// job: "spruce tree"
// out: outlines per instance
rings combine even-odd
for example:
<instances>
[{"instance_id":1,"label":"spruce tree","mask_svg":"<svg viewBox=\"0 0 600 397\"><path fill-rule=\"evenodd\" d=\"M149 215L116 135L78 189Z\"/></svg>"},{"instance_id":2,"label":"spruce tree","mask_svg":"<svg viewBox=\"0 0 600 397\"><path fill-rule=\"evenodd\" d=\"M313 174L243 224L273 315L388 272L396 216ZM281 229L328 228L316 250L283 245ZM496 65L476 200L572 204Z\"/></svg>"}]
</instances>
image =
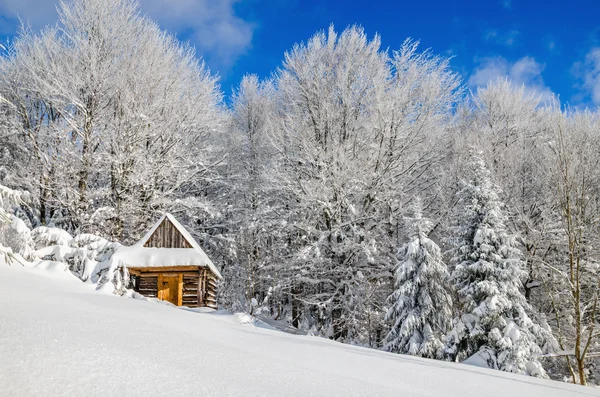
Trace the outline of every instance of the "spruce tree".
<instances>
[{"instance_id":1,"label":"spruce tree","mask_svg":"<svg viewBox=\"0 0 600 397\"><path fill-rule=\"evenodd\" d=\"M471 163L472 177L458 194L458 217L453 239L456 265L451 277L458 294L458 301L461 313L453 322L453 328L446 341L446 353L457 361L467 360L471 363L505 371L545 377L545 372L537 358L542 352L538 344L548 340L549 336L544 328L535 323L530 316L532 310L522 291L526 274L520 252L516 247L515 237L507 229L507 216L499 199L499 190L491 181L490 173L482 159L475 156Z\"/></svg>"},{"instance_id":2,"label":"spruce tree","mask_svg":"<svg viewBox=\"0 0 600 397\"><path fill-rule=\"evenodd\" d=\"M412 216L405 218L409 241L398 251L398 264L395 271L395 290L388 299L391 304L385 319L393 323L385 341L385 349L394 352L430 358L440 358L443 353L443 333L448 330L452 316L451 297L444 284L448 278L448 272L438 245L428 237L432 222L423 217L420 200L416 199L412 209Z\"/></svg>"}]
</instances>

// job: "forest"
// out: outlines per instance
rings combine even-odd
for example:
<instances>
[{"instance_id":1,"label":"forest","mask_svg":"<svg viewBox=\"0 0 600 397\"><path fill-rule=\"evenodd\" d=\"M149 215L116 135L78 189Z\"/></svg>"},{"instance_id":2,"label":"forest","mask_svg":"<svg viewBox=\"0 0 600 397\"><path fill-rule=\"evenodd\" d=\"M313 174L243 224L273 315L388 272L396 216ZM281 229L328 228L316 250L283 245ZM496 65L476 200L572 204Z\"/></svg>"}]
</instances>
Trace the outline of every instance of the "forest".
<instances>
[{"instance_id":1,"label":"forest","mask_svg":"<svg viewBox=\"0 0 600 397\"><path fill-rule=\"evenodd\" d=\"M74 235L93 235L124 244L134 243L165 211L174 214L193 234L223 274L218 300L221 308L288 322L301 332L347 343L440 360L479 362L491 368L581 384L600 383L597 365L600 349L598 322L600 179L600 116L597 110L575 109L502 78L470 92L451 65L452 60L420 47L418 40L408 39L394 49L382 48L380 38L352 25L339 32L332 26L292 46L268 79L247 74L229 98L222 92L217 75L210 71L196 51L143 15L135 0L67 0L59 6L59 22L38 32L24 26L15 40L5 45L0 58L0 203L11 210L0 210L0 244L27 257L14 218L30 229L42 226L60 228Z\"/></svg>"}]
</instances>

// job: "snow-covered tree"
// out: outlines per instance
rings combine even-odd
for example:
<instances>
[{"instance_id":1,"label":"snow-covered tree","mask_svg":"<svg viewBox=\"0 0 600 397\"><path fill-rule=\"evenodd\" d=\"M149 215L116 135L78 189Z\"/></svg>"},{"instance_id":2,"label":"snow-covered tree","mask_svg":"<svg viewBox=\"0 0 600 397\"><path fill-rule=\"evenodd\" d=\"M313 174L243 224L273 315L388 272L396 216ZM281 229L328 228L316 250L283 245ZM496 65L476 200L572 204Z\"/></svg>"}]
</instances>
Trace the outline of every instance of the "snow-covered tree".
<instances>
[{"instance_id":1,"label":"snow-covered tree","mask_svg":"<svg viewBox=\"0 0 600 397\"><path fill-rule=\"evenodd\" d=\"M390 306L386 315L386 320L391 322L392 326L386 338L384 348L393 352L438 359L443 357L443 338L450 326L452 317L452 298L447 288L449 275L447 267L443 260L441 250L437 244L428 237L432 224L429 219L423 217L421 200L417 198L412 206L412 214L406 218L406 229L408 240L398 252L398 264L395 270L395 289L388 299Z\"/></svg>"},{"instance_id":2,"label":"snow-covered tree","mask_svg":"<svg viewBox=\"0 0 600 397\"><path fill-rule=\"evenodd\" d=\"M213 142L221 130L224 115L220 108L221 96L216 81L190 46L180 43L139 12L137 2L132 0L74 0L60 2L58 23L38 33L23 29L0 64L0 94L11 134L11 158L24 157L21 169L13 170L21 186L34 192L35 216L41 224L50 223L60 225L72 231L90 231L127 241L133 241L161 209L176 210L175 199L195 197L204 189L216 159ZM18 151L23 146L27 157Z\"/></svg>"},{"instance_id":3,"label":"snow-covered tree","mask_svg":"<svg viewBox=\"0 0 600 397\"><path fill-rule=\"evenodd\" d=\"M524 86L518 87L506 79L500 79L478 89L471 101L473 105L471 130L471 137L486 158L496 183L502 186L501 199L511 215L507 227L517 232L520 245L523 249L529 281L526 285L526 296L530 302L534 299L546 299L539 290L540 278L544 270L540 262L548 247L548 221L551 216L552 201L548 192L549 178L544 177L548 164L543 160L546 156L547 124L548 112L540 106L541 102L540 96L526 90Z\"/></svg>"},{"instance_id":4,"label":"snow-covered tree","mask_svg":"<svg viewBox=\"0 0 600 397\"><path fill-rule=\"evenodd\" d=\"M570 115L557 109L549 109L548 113L551 139L548 144L551 151L547 159L547 174L554 188L548 192L553 204L555 225L548 237L551 253L543 264L546 276L542 278L545 302L544 308L552 315L550 323L553 328L569 378L572 382L584 385L598 373L592 370L596 364L594 358L600 349L597 318L600 313L598 287L600 279L600 255L597 248L600 243L599 233L600 192L598 188L600 181L600 159L598 155L600 122L600 115L586 111Z\"/></svg>"},{"instance_id":5,"label":"snow-covered tree","mask_svg":"<svg viewBox=\"0 0 600 397\"><path fill-rule=\"evenodd\" d=\"M225 288L229 288L235 285L243 290L234 292L227 300L229 305L236 308L243 307L252 311L251 300L263 301L269 287L269 280L274 276L265 268L272 267L271 250L279 228L276 212L279 208L277 185L273 180L273 173L268 171L275 161L273 148L269 140L271 126L274 121L274 88L270 81L260 81L256 75L246 75L232 96L231 131L227 138L228 156L227 166L224 172L231 185L235 187L228 193L232 209L228 213L226 221L229 231L236 238L235 254L231 261L225 264L223 273Z\"/></svg>"},{"instance_id":6,"label":"snow-covered tree","mask_svg":"<svg viewBox=\"0 0 600 397\"><path fill-rule=\"evenodd\" d=\"M382 301L374 302L371 292L390 282L398 236L398 220L405 191L420 192L431 187L431 166L438 158L430 143L443 132L443 125L456 98L457 78L448 68L447 60L433 56L429 51L417 52L417 42L408 41L392 56L381 50L379 37L368 38L362 28L353 26L338 34L333 28L316 34L305 44L296 45L285 57L285 61L275 80L277 89L278 119L273 141L281 156L278 172L286 208L288 229L286 283L293 302L297 303L305 325L333 338L364 343L372 338L356 331L369 329L383 334L383 315L365 316L360 314L381 312ZM376 318L378 322L376 326L363 323ZM375 296L386 296L379 291Z\"/></svg>"},{"instance_id":7,"label":"snow-covered tree","mask_svg":"<svg viewBox=\"0 0 600 397\"><path fill-rule=\"evenodd\" d=\"M547 376L538 360L544 343L550 340L546 330L535 322L532 311L523 294L523 284L526 274L520 252L516 247L515 237L509 233L506 227L507 218L498 196L498 189L492 182L490 173L481 158L475 155L470 163L472 178L466 182L459 194L459 204L453 238L455 266L451 276L458 295L459 313L447 338L446 352L457 361L467 360L505 371L541 376Z\"/></svg>"}]
</instances>

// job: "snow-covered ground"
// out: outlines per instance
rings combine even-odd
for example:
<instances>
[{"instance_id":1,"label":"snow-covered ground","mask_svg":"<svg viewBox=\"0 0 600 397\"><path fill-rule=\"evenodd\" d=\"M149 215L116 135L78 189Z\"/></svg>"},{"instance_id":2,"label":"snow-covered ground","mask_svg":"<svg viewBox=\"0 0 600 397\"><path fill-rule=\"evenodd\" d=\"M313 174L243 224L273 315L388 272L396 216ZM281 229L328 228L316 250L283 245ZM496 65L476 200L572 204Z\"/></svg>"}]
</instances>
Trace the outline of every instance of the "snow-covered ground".
<instances>
[{"instance_id":1,"label":"snow-covered ground","mask_svg":"<svg viewBox=\"0 0 600 397\"><path fill-rule=\"evenodd\" d=\"M180 309L167 304L119 297L95 291L91 285L82 283L65 273L0 264L0 396L328 396L436 396L440 397L497 396L557 397L582 396L600 396L600 392L595 389L444 362L420 359L345 345L320 338L292 335L264 327L257 327L240 316Z\"/></svg>"}]
</instances>

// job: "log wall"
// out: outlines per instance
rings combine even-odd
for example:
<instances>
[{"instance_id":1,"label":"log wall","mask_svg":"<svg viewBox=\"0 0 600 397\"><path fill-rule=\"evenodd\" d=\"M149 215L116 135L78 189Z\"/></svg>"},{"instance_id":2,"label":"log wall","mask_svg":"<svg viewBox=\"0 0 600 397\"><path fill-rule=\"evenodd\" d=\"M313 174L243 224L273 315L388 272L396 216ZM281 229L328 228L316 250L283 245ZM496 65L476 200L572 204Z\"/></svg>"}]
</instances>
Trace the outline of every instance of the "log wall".
<instances>
[{"instance_id":1,"label":"log wall","mask_svg":"<svg viewBox=\"0 0 600 397\"><path fill-rule=\"evenodd\" d=\"M209 273L207 280L207 290L205 298L205 305L214 309L217 309L217 283L216 279L212 273Z\"/></svg>"},{"instance_id":2,"label":"log wall","mask_svg":"<svg viewBox=\"0 0 600 397\"><path fill-rule=\"evenodd\" d=\"M204 269L200 269L200 282L198 286L198 293L200 304L200 306L214 308L212 309L217 309L216 291L217 291L217 281L215 275L207 269L203 268Z\"/></svg>"},{"instance_id":3,"label":"log wall","mask_svg":"<svg viewBox=\"0 0 600 397\"><path fill-rule=\"evenodd\" d=\"M138 287L138 292L146 297L157 298L158 292L158 274L142 274L139 276Z\"/></svg>"},{"instance_id":4,"label":"log wall","mask_svg":"<svg viewBox=\"0 0 600 397\"><path fill-rule=\"evenodd\" d=\"M199 305L198 285L199 285L199 274L187 274L183 276L183 300L182 302L183 306L192 307L198 307Z\"/></svg>"}]
</instances>

